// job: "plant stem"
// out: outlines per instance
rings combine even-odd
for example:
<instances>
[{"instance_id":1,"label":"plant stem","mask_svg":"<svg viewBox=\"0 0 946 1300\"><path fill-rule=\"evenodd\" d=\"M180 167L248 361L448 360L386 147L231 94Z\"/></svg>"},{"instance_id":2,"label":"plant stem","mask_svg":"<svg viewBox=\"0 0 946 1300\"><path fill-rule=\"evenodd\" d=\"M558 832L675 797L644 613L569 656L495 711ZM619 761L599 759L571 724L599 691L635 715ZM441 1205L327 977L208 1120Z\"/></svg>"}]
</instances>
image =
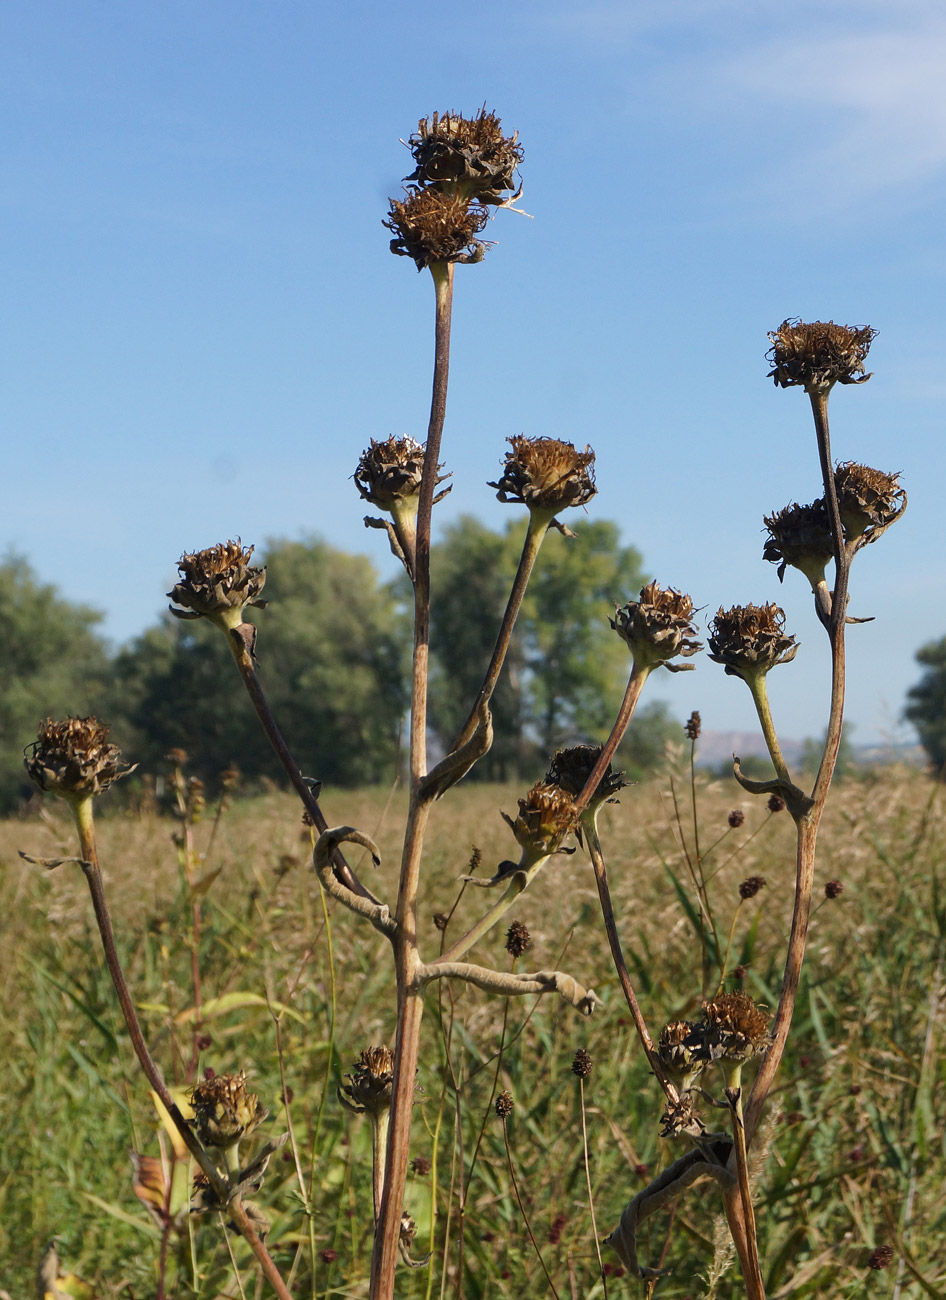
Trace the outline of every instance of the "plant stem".
<instances>
[{"instance_id":1,"label":"plant stem","mask_svg":"<svg viewBox=\"0 0 946 1300\"><path fill-rule=\"evenodd\" d=\"M580 815L588 806L611 760L625 733L651 669L634 663L622 703L611 732L593 769L581 793L575 801L577 811Z\"/></svg>"},{"instance_id":2,"label":"plant stem","mask_svg":"<svg viewBox=\"0 0 946 1300\"><path fill-rule=\"evenodd\" d=\"M790 772L784 759L773 721L768 697L766 675L762 673L749 673L744 678L750 690L767 748L778 777L787 782L791 780Z\"/></svg>"},{"instance_id":3,"label":"plant stem","mask_svg":"<svg viewBox=\"0 0 946 1300\"><path fill-rule=\"evenodd\" d=\"M229 1189L168 1091L163 1079L147 1048L120 962L104 892L95 839L91 797L71 804L79 839L84 872L89 885L95 915L109 971L136 1057L148 1082L163 1104L195 1161L208 1178L215 1192L226 1204ZM228 1212L260 1264L261 1268L280 1300L292 1300L283 1279L265 1246L256 1233L239 1199L235 1197L228 1205Z\"/></svg>"},{"instance_id":4,"label":"plant stem","mask_svg":"<svg viewBox=\"0 0 946 1300\"><path fill-rule=\"evenodd\" d=\"M738 1085L725 1090L730 1106L739 1189L745 1223L747 1254L744 1269L747 1292L751 1300L765 1300L764 1284L761 1274L754 1212L749 1181L746 1140L742 1107L742 1088Z\"/></svg>"},{"instance_id":5,"label":"plant stem","mask_svg":"<svg viewBox=\"0 0 946 1300\"><path fill-rule=\"evenodd\" d=\"M607 1280L602 1261L595 1215L588 1148L584 1090L584 1080L580 1078L579 1083L583 1157L594 1245L605 1298L607 1300Z\"/></svg>"}]
</instances>

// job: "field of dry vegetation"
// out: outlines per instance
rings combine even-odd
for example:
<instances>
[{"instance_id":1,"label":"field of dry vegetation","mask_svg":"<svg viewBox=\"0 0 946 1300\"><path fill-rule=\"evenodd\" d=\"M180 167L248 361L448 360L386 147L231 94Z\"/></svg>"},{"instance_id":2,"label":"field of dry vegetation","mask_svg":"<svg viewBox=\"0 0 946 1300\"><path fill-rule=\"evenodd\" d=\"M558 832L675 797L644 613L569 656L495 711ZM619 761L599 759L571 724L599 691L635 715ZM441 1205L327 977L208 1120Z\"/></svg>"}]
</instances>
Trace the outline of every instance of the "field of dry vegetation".
<instances>
[{"instance_id":1,"label":"field of dry vegetation","mask_svg":"<svg viewBox=\"0 0 946 1300\"><path fill-rule=\"evenodd\" d=\"M100 853L123 959L149 1041L168 1081L183 1088L206 1070L243 1071L271 1115L251 1141L257 1144L292 1129L253 1199L271 1225L268 1245L299 1297L366 1296L372 1215L369 1123L340 1106L336 1090L364 1047L391 1041L395 999L386 940L321 897L296 799L274 794L235 801L219 820L196 894L183 882L175 839L181 823L156 812L99 811ZM828 805L819 850L816 908L790 1047L768 1113L770 1156L761 1170L756 1206L767 1295L828 1297L946 1295L943 1011L945 792L919 773L889 770L840 785ZM417 1225L413 1270L403 1265L397 1292L405 1297L640 1294L605 1248L605 1281L599 1278L594 1239L609 1232L629 1198L680 1151L657 1135L662 1106L609 963L590 865L581 853L555 859L509 915L527 925L533 942L517 969L566 969L602 999L590 1021L555 997L501 1000L461 984L430 993L423 1035L407 1206ZM185 1211L166 1232L135 1195L129 1149L154 1157L172 1151L132 1057L98 944L85 882L73 863L48 872L17 857L75 854L67 808L48 800L42 816L0 825L0 897L6 1026L0 1075L0 1290L17 1299L31 1293L40 1256L52 1237L75 1295L152 1297L163 1235L169 1296L254 1295L258 1284L243 1242ZM689 769L682 757L650 783L628 789L600 817L616 908L637 993L654 1032L666 1021L693 1015L718 984L712 937L688 902L695 835ZM726 781L696 778L697 830L721 947L733 930L725 984L774 1007L792 906L794 837L790 819ZM427 851L420 948L434 956L443 938L432 917L452 911L475 845L488 875L513 847L498 809L514 812L521 789L464 784L433 820ZM656 1288L661 1300L744 1294L740 1276L711 1238L719 1198L713 1186L693 1190L648 1220L641 1257L674 1269ZM329 821L364 827L382 848L378 893L395 894L406 797L366 789L327 797ZM488 935L472 958L508 970L504 924ZM479 892L467 887L446 932L462 932L483 909ZM211 806L194 829L197 850L206 852L215 820ZM571 1069L576 1049L589 1052L593 1070L581 1084ZM515 1105L504 1129L491 1104L504 1088ZM867 1267L872 1252L888 1245L894 1258L884 1271ZM593 1207L589 1204L582 1140L583 1093ZM766 884L741 901L739 884L754 875ZM826 882L841 881L840 896L825 898Z\"/></svg>"}]
</instances>

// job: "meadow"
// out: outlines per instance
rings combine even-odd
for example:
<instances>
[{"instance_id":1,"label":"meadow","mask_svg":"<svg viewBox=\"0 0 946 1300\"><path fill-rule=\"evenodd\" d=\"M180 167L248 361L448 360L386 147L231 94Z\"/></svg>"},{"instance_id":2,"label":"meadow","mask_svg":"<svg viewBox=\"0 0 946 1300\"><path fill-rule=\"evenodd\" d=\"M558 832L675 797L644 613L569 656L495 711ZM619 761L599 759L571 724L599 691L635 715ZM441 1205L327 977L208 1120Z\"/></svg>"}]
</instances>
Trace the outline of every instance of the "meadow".
<instances>
[{"instance_id":1,"label":"meadow","mask_svg":"<svg viewBox=\"0 0 946 1300\"><path fill-rule=\"evenodd\" d=\"M99 851L123 961L150 1044L168 1082L181 1090L210 1070L240 1072L271 1114L248 1144L290 1132L253 1199L270 1224L268 1246L298 1298L367 1296L372 1218L370 1125L340 1106L336 1091L364 1048L392 1041L395 988L386 940L322 896L297 800L280 792L240 797L220 813L211 802L191 830L200 868L196 886L183 873L182 821L154 804L127 811L98 802ZM814 916L791 1039L769 1106L755 1195L765 1290L772 1297L946 1296L944 1020L944 789L916 771L889 769L840 782L828 804L819 844ZM602 1001L588 1020L555 996L497 999L466 984L433 986L424 1019L406 1206L417 1225L413 1268L401 1265L396 1293L404 1298L642 1294L605 1247L601 1280L594 1241L612 1230L626 1202L681 1150L657 1135L662 1105L611 967L590 866L582 851L553 859L508 916L528 926L532 944L515 969L566 969ZM41 812L0 824L0 925L5 968L0 1105L0 1293L17 1300L30 1294L45 1245L56 1236L62 1272L83 1280L96 1298L155 1296L162 1266L167 1296L265 1295L245 1245L208 1217L183 1212L165 1229L134 1193L129 1150L171 1161L172 1150L132 1055L100 950L83 873L72 863L48 871L17 856L68 857L77 851L67 808L47 798ZM732 934L724 985L775 1007L793 899L794 829L790 818L728 781L692 774L682 749L654 779L627 789L600 817L618 921L636 989L651 1029L694 1013L719 984L711 927L693 910L689 871L699 842L721 952ZM434 914L449 915L447 941L483 910L478 890L460 884L476 848L486 876L515 846L498 810L514 812L521 788L462 783L434 813L426 849L419 946L433 956L445 939ZM674 1270L655 1287L661 1300L746 1294L737 1263L729 1262L717 1187L698 1185L646 1222L641 1257ZM326 791L328 821L366 829L383 851L378 872L353 855L353 865L382 897L394 898L407 800L402 790ZM486 936L472 958L508 970L505 923ZM591 1074L580 1082L571 1068L579 1048L591 1055ZM894 1257L884 1270L867 1267L872 1251L888 1244ZM515 1107L504 1125L493 1106L503 1089ZM738 886L753 875L766 883L744 900Z\"/></svg>"}]
</instances>

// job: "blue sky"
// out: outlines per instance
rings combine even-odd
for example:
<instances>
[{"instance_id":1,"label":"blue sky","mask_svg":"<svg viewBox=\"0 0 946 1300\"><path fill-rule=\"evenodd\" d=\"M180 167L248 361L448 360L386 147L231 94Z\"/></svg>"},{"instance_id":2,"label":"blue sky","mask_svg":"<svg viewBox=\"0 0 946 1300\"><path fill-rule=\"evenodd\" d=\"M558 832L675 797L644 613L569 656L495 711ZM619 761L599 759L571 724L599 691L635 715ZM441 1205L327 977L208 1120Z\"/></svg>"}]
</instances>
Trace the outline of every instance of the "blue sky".
<instances>
[{"instance_id":1,"label":"blue sky","mask_svg":"<svg viewBox=\"0 0 946 1300\"><path fill-rule=\"evenodd\" d=\"M389 252L381 218L411 164L400 142L431 110L494 108L525 145L523 216L501 212L486 233L498 242L480 266L458 269L452 383L443 455L456 484L439 517L472 511L498 526L511 516L490 490L510 434L552 435L597 449L599 492L588 513L616 520L659 582L687 590L709 616L718 605L779 599L803 650L770 680L777 721L788 738L823 729L827 649L799 574L782 585L761 558L763 513L820 494L807 399L766 380L766 332L790 315L877 327L870 383L832 396L834 455L902 473L911 498L906 518L856 562L851 612L877 621L852 629L849 707L856 742L896 733L917 646L946 633L941 545L946 165L946 13L940 3L828 0L767 7L741 0L481 3L472 9L409 3L130 3L41 0L5 8L0 19L0 107L6 126L0 181L0 419L5 447L0 545L17 549L68 596L100 607L115 642L141 631L161 613L179 554L238 534L247 542L317 533L393 572L382 534L363 530L364 509L349 478L368 438L426 429L433 301L429 278ZM748 693L701 656L697 670L656 686L682 718L695 707L715 731L753 727Z\"/></svg>"}]
</instances>

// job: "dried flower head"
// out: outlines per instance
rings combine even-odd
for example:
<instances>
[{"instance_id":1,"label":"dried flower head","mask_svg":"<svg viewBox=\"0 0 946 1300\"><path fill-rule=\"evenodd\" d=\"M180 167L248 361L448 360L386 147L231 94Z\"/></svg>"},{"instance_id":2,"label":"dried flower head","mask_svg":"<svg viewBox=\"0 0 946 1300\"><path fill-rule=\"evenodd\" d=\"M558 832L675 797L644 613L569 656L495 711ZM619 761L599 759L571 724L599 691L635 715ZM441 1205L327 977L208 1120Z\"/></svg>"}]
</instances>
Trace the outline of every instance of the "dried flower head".
<instances>
[{"instance_id":1,"label":"dried flower head","mask_svg":"<svg viewBox=\"0 0 946 1300\"><path fill-rule=\"evenodd\" d=\"M252 567L249 562L255 547L243 548L239 538L193 553L185 553L177 564L181 578L168 594L171 601L170 613L181 619L207 618L225 629L236 628L242 621L245 607L264 607L266 602L258 599L266 581L265 567Z\"/></svg>"},{"instance_id":2,"label":"dried flower head","mask_svg":"<svg viewBox=\"0 0 946 1300\"><path fill-rule=\"evenodd\" d=\"M230 1148L255 1129L266 1117L268 1112L261 1104L257 1095L247 1092L245 1072L237 1074L211 1074L192 1088L190 1098L194 1114L194 1128L204 1146Z\"/></svg>"},{"instance_id":3,"label":"dried flower head","mask_svg":"<svg viewBox=\"0 0 946 1300\"><path fill-rule=\"evenodd\" d=\"M566 792L556 785L539 782L531 788L527 795L519 800L519 814L514 820L502 812L503 818L511 828L527 859L535 862L559 851L566 836L578 826L578 817L573 800Z\"/></svg>"},{"instance_id":4,"label":"dried flower head","mask_svg":"<svg viewBox=\"0 0 946 1300\"><path fill-rule=\"evenodd\" d=\"M894 1256L894 1251L892 1246L885 1244L874 1249L868 1259L868 1268L872 1270L881 1270L887 1267L893 1262Z\"/></svg>"},{"instance_id":5,"label":"dried flower head","mask_svg":"<svg viewBox=\"0 0 946 1300\"><path fill-rule=\"evenodd\" d=\"M438 912L433 914L431 918L436 929L441 932L445 931L449 922L449 919L446 914Z\"/></svg>"},{"instance_id":6,"label":"dried flower head","mask_svg":"<svg viewBox=\"0 0 946 1300\"><path fill-rule=\"evenodd\" d=\"M475 237L483 231L488 219L488 211L481 205L455 195L446 194L437 189L408 190L403 200L391 199L388 216L382 223L396 236L390 242L391 251L395 254L412 257L419 271L436 263L473 263L481 261L485 254L486 244Z\"/></svg>"},{"instance_id":7,"label":"dried flower head","mask_svg":"<svg viewBox=\"0 0 946 1300\"><path fill-rule=\"evenodd\" d=\"M512 1096L507 1090L503 1090L497 1096L494 1103L494 1109L497 1117L504 1120L511 1114L514 1108L514 1104Z\"/></svg>"},{"instance_id":8,"label":"dried flower head","mask_svg":"<svg viewBox=\"0 0 946 1300\"><path fill-rule=\"evenodd\" d=\"M748 969L744 964L740 964L733 968L732 974L735 980L743 981L747 977Z\"/></svg>"},{"instance_id":9,"label":"dried flower head","mask_svg":"<svg viewBox=\"0 0 946 1300\"><path fill-rule=\"evenodd\" d=\"M393 435L383 441L371 439L368 449L362 453L353 477L361 497L380 509L390 511L398 502L418 496L423 471L425 450L424 446L409 436L398 437Z\"/></svg>"},{"instance_id":10,"label":"dried flower head","mask_svg":"<svg viewBox=\"0 0 946 1300\"><path fill-rule=\"evenodd\" d=\"M813 586L824 580L824 572L834 553L828 514L823 498L808 505L791 504L763 518L769 535L763 546L763 559L779 565L777 572L781 582L787 566L795 567L805 574Z\"/></svg>"},{"instance_id":11,"label":"dried flower head","mask_svg":"<svg viewBox=\"0 0 946 1300\"><path fill-rule=\"evenodd\" d=\"M518 132L507 138L502 133L500 118L483 108L472 118L449 112L421 119L408 142L417 167L406 180L421 186L435 186L441 190L486 204L498 205L507 201L506 193L515 189L514 172L523 159L523 149L518 143Z\"/></svg>"},{"instance_id":12,"label":"dried flower head","mask_svg":"<svg viewBox=\"0 0 946 1300\"><path fill-rule=\"evenodd\" d=\"M699 738L701 731L701 714L697 711L692 711L684 728L687 738L693 741Z\"/></svg>"},{"instance_id":13,"label":"dried flower head","mask_svg":"<svg viewBox=\"0 0 946 1300\"><path fill-rule=\"evenodd\" d=\"M783 811L786 806L785 801L780 795L772 794L767 802L767 807L771 813L777 813Z\"/></svg>"},{"instance_id":14,"label":"dried flower head","mask_svg":"<svg viewBox=\"0 0 946 1300\"><path fill-rule=\"evenodd\" d=\"M906 507L906 493L898 481L899 473L887 473L850 461L839 464L835 470L834 477L840 513L846 539L854 540L864 536L867 543L900 517Z\"/></svg>"},{"instance_id":15,"label":"dried flower head","mask_svg":"<svg viewBox=\"0 0 946 1300\"><path fill-rule=\"evenodd\" d=\"M531 945L532 941L528 927L522 922L517 920L512 923L506 933L505 948L508 953L515 958L522 956Z\"/></svg>"},{"instance_id":16,"label":"dried flower head","mask_svg":"<svg viewBox=\"0 0 946 1300\"><path fill-rule=\"evenodd\" d=\"M103 792L114 781L132 772L134 767L122 763L119 747L108 742L109 728L91 716L83 718L71 716L61 722L47 718L40 724L36 741L26 748L24 760L26 769L31 778L40 788L72 801L85 799Z\"/></svg>"},{"instance_id":17,"label":"dried flower head","mask_svg":"<svg viewBox=\"0 0 946 1300\"><path fill-rule=\"evenodd\" d=\"M756 896L766 886L766 878L757 875L753 875L742 881L739 886L739 892L741 899L748 900Z\"/></svg>"},{"instance_id":18,"label":"dried flower head","mask_svg":"<svg viewBox=\"0 0 946 1300\"><path fill-rule=\"evenodd\" d=\"M639 600L617 608L610 625L627 642L637 667L650 669L664 665L671 671L681 671L693 666L667 662L677 655L688 657L695 655L703 646L692 638L697 629L692 625L693 605L691 598L671 588L662 589L655 580L641 589Z\"/></svg>"},{"instance_id":19,"label":"dried flower head","mask_svg":"<svg viewBox=\"0 0 946 1300\"><path fill-rule=\"evenodd\" d=\"M830 880L825 883L824 891L826 899L830 900L834 900L840 897L844 888L843 883L839 880Z\"/></svg>"},{"instance_id":20,"label":"dried flower head","mask_svg":"<svg viewBox=\"0 0 946 1300\"><path fill-rule=\"evenodd\" d=\"M700 1026L702 1042L709 1059L730 1062L741 1062L749 1059L763 1049L769 1042L768 1025L770 1016L743 992L721 994L709 1001L703 1003L703 1022Z\"/></svg>"},{"instance_id":21,"label":"dried flower head","mask_svg":"<svg viewBox=\"0 0 946 1300\"><path fill-rule=\"evenodd\" d=\"M579 1048L575 1053L571 1068L573 1073L580 1079L584 1079L588 1077L592 1071L593 1065L592 1059L590 1055L585 1049Z\"/></svg>"},{"instance_id":22,"label":"dried flower head","mask_svg":"<svg viewBox=\"0 0 946 1300\"><path fill-rule=\"evenodd\" d=\"M345 1081L341 1086L339 1095L345 1099L350 1109L376 1116L390 1108L394 1073L394 1055L388 1047L380 1045L370 1047L362 1051L352 1073L344 1076Z\"/></svg>"},{"instance_id":23,"label":"dried flower head","mask_svg":"<svg viewBox=\"0 0 946 1300\"><path fill-rule=\"evenodd\" d=\"M550 1226L547 1239L549 1243L555 1245L560 1242L564 1228L567 1224L567 1216L560 1213L556 1217Z\"/></svg>"},{"instance_id":24,"label":"dried flower head","mask_svg":"<svg viewBox=\"0 0 946 1300\"><path fill-rule=\"evenodd\" d=\"M431 1172L432 1166L431 1160L427 1156L418 1155L413 1158L411 1162L411 1168L414 1173L419 1176L425 1176Z\"/></svg>"},{"instance_id":25,"label":"dried flower head","mask_svg":"<svg viewBox=\"0 0 946 1300\"><path fill-rule=\"evenodd\" d=\"M769 375L779 387L804 386L807 391L826 392L837 382L847 384L864 382L870 377L864 366L866 356L877 331L869 327L853 327L838 325L833 322L805 322L788 319L768 335L771 345L767 356L772 365Z\"/></svg>"},{"instance_id":26,"label":"dried flower head","mask_svg":"<svg viewBox=\"0 0 946 1300\"><path fill-rule=\"evenodd\" d=\"M720 607L711 625L709 640L709 658L724 665L726 673L746 679L766 674L776 665L790 662L795 657L798 647L794 637L784 633L785 613L774 603L762 605L734 606L727 610Z\"/></svg>"},{"instance_id":27,"label":"dried flower head","mask_svg":"<svg viewBox=\"0 0 946 1300\"><path fill-rule=\"evenodd\" d=\"M502 502L521 503L532 509L555 513L567 507L583 505L595 495L594 467L595 455L588 445L582 453L571 443L548 437L529 438L523 435L516 435L507 439L512 449L506 453L501 479L487 484L497 489L497 495Z\"/></svg>"},{"instance_id":28,"label":"dried flower head","mask_svg":"<svg viewBox=\"0 0 946 1300\"><path fill-rule=\"evenodd\" d=\"M737 829L743 825L745 820L745 813L739 809L735 809L729 812L727 820L730 829Z\"/></svg>"},{"instance_id":29,"label":"dried flower head","mask_svg":"<svg viewBox=\"0 0 946 1300\"><path fill-rule=\"evenodd\" d=\"M685 1093L691 1089L704 1068L704 1057L693 1040L695 1026L688 1020L670 1022L661 1030L656 1051L668 1079L680 1093Z\"/></svg>"},{"instance_id":30,"label":"dried flower head","mask_svg":"<svg viewBox=\"0 0 946 1300\"><path fill-rule=\"evenodd\" d=\"M573 798L577 798L582 792L601 754L602 746L591 744L567 747L557 751L551 761L545 780L546 784L558 787ZM614 772L609 763L588 805L593 810L606 801L614 801L618 791L629 784L622 772Z\"/></svg>"}]
</instances>

